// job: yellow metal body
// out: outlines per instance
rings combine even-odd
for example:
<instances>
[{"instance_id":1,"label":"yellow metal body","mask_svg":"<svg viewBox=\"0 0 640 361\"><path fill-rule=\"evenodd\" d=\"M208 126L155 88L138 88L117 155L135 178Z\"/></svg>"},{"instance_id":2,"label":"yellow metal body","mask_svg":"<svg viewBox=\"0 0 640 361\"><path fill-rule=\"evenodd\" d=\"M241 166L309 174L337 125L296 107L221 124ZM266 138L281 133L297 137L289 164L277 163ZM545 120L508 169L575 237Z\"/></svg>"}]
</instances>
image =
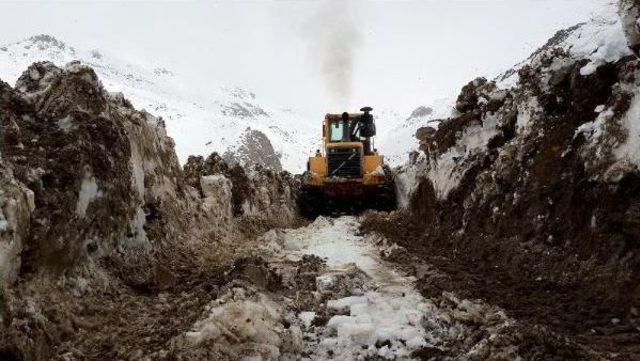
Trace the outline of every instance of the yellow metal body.
<instances>
[{"instance_id":1,"label":"yellow metal body","mask_svg":"<svg viewBox=\"0 0 640 361\"><path fill-rule=\"evenodd\" d=\"M363 142L331 142L329 137L331 122L340 120L340 115L332 114L327 114L323 122L323 149L318 151L315 155L309 158L308 168L309 172L305 182L308 186L318 187L330 195L337 193L342 194L361 194L368 188L374 188L385 184L385 177L382 168L384 161L383 156L374 151L370 154L366 154L361 157L361 178L337 178L328 176L327 155L332 148L359 148L362 155L364 147ZM353 114L354 118L359 114Z\"/></svg>"}]
</instances>

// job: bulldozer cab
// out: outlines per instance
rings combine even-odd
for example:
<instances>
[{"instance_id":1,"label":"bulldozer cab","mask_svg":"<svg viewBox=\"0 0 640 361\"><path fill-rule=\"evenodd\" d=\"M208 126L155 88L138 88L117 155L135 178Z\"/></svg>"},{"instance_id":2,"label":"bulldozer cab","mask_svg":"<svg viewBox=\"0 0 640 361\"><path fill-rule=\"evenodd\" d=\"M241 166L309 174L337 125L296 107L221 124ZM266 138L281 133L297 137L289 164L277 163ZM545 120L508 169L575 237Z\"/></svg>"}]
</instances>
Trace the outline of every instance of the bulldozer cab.
<instances>
[{"instance_id":1,"label":"bulldozer cab","mask_svg":"<svg viewBox=\"0 0 640 361\"><path fill-rule=\"evenodd\" d=\"M361 110L367 110L363 113L357 113L327 114L323 126L323 134L324 142L328 154L331 147L340 147L355 146L360 148L365 155L374 155L372 138L375 134L375 125L373 117L370 113L371 107L366 107ZM346 143L360 143L358 144L344 144Z\"/></svg>"},{"instance_id":2,"label":"bulldozer cab","mask_svg":"<svg viewBox=\"0 0 640 361\"><path fill-rule=\"evenodd\" d=\"M342 120L329 120L329 142L332 143L340 142L359 141L361 140L359 134L358 134L352 130L353 123L355 123L355 120L350 120L346 122Z\"/></svg>"}]
</instances>

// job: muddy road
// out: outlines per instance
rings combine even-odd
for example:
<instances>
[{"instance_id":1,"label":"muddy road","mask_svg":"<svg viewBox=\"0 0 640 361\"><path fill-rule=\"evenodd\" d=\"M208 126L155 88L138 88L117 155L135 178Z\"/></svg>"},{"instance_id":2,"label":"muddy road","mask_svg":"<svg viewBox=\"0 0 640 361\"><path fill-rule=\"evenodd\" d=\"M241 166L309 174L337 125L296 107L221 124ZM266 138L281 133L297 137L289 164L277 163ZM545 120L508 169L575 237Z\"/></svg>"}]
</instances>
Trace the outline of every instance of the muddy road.
<instances>
[{"instance_id":1,"label":"muddy road","mask_svg":"<svg viewBox=\"0 0 640 361\"><path fill-rule=\"evenodd\" d=\"M49 294L49 306L43 308L32 302L31 312L42 320L67 317L70 321L38 338L43 348L48 342L54 344L52 359L59 360L270 360L405 360L630 359L627 354L598 353L547 327L500 306L505 302L489 298L476 299L478 292L470 285L465 289L457 279L455 269L415 254L375 232L362 233L363 218L343 216L335 218L320 217L311 223L295 228L269 230L248 243L227 266L195 272L191 266L174 275L173 286L161 290L124 288L117 292L95 290L68 298L68 293L54 291ZM17 359L11 350L3 349L2 359ZM36 325L25 323L19 327L37 329ZM21 359L39 359L37 353ZM22 298L30 302L30 295L26 292ZM20 337L17 332L3 337Z\"/></svg>"},{"instance_id":2,"label":"muddy road","mask_svg":"<svg viewBox=\"0 0 640 361\"><path fill-rule=\"evenodd\" d=\"M308 226L295 229L271 230L258 239L251 256L238 262L230 272L234 280L222 287L219 297L205 306L203 314L184 335L184 341L197 349L213 343L220 354L230 359L263 360L273 359L286 360L483 359L494 358L517 359L516 348L509 343L509 332L514 322L500 309L476 300L463 299L449 292L430 298L423 297L415 286L416 279L395 264L384 260L384 256L398 251L398 246L389 244L381 237L359 234L359 221L355 217L344 216L337 218L318 218ZM424 265L420 272L437 272Z\"/></svg>"}]
</instances>

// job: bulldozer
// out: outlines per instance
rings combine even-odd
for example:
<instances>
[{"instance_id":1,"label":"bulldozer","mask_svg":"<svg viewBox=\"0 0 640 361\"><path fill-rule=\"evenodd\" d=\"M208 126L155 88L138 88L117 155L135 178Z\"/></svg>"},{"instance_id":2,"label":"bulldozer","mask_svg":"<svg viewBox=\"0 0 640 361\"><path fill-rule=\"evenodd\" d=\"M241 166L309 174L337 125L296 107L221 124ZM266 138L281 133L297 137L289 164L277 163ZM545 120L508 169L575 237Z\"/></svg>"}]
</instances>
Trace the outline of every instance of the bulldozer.
<instances>
[{"instance_id":1,"label":"bulldozer","mask_svg":"<svg viewBox=\"0 0 640 361\"><path fill-rule=\"evenodd\" d=\"M300 210L303 215L311 218L322 214L329 215L360 212L367 209L390 211L396 207L396 197L394 184L389 167L384 162L384 158L373 145L376 129L371 107L362 107L358 113L326 114L322 125L323 150L319 149L309 158L306 171L303 175L301 196L299 200Z\"/></svg>"}]
</instances>

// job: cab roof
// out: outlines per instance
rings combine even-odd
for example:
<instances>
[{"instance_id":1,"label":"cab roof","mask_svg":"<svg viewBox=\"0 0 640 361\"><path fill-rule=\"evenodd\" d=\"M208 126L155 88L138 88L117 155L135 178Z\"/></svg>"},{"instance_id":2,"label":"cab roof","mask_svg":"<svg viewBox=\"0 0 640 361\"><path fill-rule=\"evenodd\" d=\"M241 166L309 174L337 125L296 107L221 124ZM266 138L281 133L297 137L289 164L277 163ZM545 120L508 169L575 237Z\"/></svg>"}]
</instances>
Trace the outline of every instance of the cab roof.
<instances>
[{"instance_id":1,"label":"cab roof","mask_svg":"<svg viewBox=\"0 0 640 361\"><path fill-rule=\"evenodd\" d=\"M335 121L342 120L342 113L338 114L334 114L328 113L325 115L325 119L329 121ZM357 119L362 117L363 113L348 113L350 119Z\"/></svg>"}]
</instances>

